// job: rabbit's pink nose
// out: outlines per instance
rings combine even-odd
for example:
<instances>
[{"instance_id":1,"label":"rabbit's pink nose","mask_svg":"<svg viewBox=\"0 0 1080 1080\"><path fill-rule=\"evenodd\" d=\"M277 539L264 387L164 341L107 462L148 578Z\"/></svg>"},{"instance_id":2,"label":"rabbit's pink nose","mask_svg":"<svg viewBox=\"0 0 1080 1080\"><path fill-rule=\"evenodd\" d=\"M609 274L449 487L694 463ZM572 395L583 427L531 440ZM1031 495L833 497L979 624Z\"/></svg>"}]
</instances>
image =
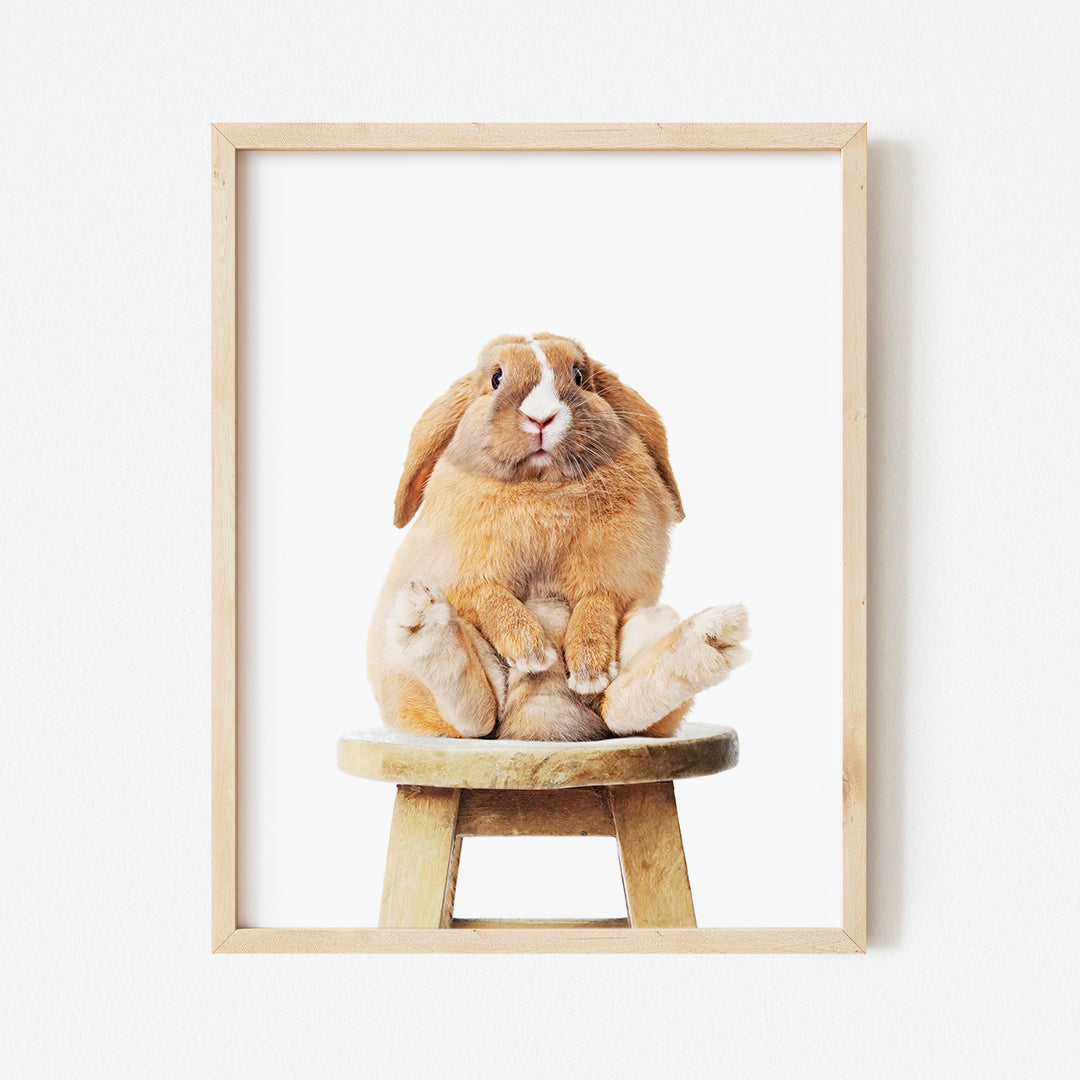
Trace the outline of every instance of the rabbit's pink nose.
<instances>
[{"instance_id":1,"label":"rabbit's pink nose","mask_svg":"<svg viewBox=\"0 0 1080 1080\"><path fill-rule=\"evenodd\" d=\"M526 415L526 419L528 420L537 426L538 430L542 430L556 418L557 413L554 413L542 420Z\"/></svg>"}]
</instances>

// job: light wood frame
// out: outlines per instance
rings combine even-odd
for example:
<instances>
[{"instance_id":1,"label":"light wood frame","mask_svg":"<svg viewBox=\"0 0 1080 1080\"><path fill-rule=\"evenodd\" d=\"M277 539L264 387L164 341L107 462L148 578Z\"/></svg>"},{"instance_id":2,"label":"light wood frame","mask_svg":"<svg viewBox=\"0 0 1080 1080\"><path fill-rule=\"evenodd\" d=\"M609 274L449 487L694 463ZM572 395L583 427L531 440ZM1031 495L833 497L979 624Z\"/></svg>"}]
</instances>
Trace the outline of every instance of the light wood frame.
<instances>
[{"instance_id":1,"label":"light wood frame","mask_svg":"<svg viewBox=\"0 0 1080 1080\"><path fill-rule=\"evenodd\" d=\"M866 565L867 133L865 124L688 124L214 124L211 129L212 197L212 949L216 952L617 952L858 953L866 950ZM237 926L237 474L236 470L237 342L237 154L245 150L801 150L837 150L842 170L843 424L843 926L831 928L571 929L442 929L438 930L251 928Z\"/></svg>"}]
</instances>

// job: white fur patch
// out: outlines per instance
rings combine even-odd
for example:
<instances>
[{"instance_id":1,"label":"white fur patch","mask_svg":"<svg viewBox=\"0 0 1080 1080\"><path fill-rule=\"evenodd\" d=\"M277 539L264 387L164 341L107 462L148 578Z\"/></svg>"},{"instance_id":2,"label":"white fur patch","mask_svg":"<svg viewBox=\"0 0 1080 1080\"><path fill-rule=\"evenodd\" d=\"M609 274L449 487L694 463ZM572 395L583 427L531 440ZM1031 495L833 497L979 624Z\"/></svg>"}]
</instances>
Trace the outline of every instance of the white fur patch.
<instances>
[{"instance_id":1,"label":"white fur patch","mask_svg":"<svg viewBox=\"0 0 1080 1080\"><path fill-rule=\"evenodd\" d=\"M545 449L555 445L565 434L570 425L571 416L569 407L559 398L554 381L554 372L544 353L540 343L530 337L527 341L531 346L540 365L541 378L525 398L519 408L523 415L522 429L533 434L536 429L530 420L545 421L550 417L555 417L543 429L543 445Z\"/></svg>"},{"instance_id":2,"label":"white fur patch","mask_svg":"<svg viewBox=\"0 0 1080 1080\"><path fill-rule=\"evenodd\" d=\"M620 637L619 660L624 668L632 659L646 648L662 638L679 624L680 620L675 610L666 604L637 609L627 620L622 627Z\"/></svg>"}]
</instances>

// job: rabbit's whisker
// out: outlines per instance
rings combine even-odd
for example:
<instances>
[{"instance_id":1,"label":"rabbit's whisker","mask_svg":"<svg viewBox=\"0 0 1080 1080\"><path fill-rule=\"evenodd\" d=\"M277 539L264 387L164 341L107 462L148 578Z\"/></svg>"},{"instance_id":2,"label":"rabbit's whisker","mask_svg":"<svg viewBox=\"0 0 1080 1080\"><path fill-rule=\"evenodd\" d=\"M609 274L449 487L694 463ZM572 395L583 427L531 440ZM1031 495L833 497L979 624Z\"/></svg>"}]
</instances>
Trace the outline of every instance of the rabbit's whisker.
<instances>
[{"instance_id":1,"label":"rabbit's whisker","mask_svg":"<svg viewBox=\"0 0 1080 1080\"><path fill-rule=\"evenodd\" d=\"M600 468L612 467L628 476L625 470L616 465L610 458L601 457L598 452L584 445L579 448L580 452L587 454L597 460ZM590 470L590 474L603 489L608 500L610 514L614 518L614 501L608 488L598 470L598 466L593 466Z\"/></svg>"},{"instance_id":2,"label":"rabbit's whisker","mask_svg":"<svg viewBox=\"0 0 1080 1080\"><path fill-rule=\"evenodd\" d=\"M591 528L591 511L588 493L588 486L585 479L584 473L571 457L570 461L571 467L575 469L577 475L580 480L585 495L587 512L587 519L589 528Z\"/></svg>"},{"instance_id":3,"label":"rabbit's whisker","mask_svg":"<svg viewBox=\"0 0 1080 1080\"><path fill-rule=\"evenodd\" d=\"M610 468L620 473L629 480L633 481L637 480L630 472L623 467L617 464L614 458L599 451L588 447L582 446L581 450L588 453L595 458L597 463L593 467L594 469L603 468Z\"/></svg>"}]
</instances>

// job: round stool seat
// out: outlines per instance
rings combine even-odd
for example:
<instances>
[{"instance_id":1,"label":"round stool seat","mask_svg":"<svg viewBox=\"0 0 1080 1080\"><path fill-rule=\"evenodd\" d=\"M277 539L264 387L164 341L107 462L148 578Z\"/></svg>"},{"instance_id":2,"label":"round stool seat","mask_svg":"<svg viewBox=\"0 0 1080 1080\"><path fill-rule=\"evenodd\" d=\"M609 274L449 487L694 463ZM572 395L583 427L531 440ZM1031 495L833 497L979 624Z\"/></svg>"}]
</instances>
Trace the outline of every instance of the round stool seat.
<instances>
[{"instance_id":1,"label":"round stool seat","mask_svg":"<svg viewBox=\"0 0 1080 1080\"><path fill-rule=\"evenodd\" d=\"M442 788L500 790L533 790L656 783L717 773L738 764L738 738L734 729L701 723L685 723L677 736L666 738L636 736L584 742L550 742L410 736L384 728L351 733L339 738L337 752L338 769L355 776L407 785Z\"/></svg>"}]
</instances>

